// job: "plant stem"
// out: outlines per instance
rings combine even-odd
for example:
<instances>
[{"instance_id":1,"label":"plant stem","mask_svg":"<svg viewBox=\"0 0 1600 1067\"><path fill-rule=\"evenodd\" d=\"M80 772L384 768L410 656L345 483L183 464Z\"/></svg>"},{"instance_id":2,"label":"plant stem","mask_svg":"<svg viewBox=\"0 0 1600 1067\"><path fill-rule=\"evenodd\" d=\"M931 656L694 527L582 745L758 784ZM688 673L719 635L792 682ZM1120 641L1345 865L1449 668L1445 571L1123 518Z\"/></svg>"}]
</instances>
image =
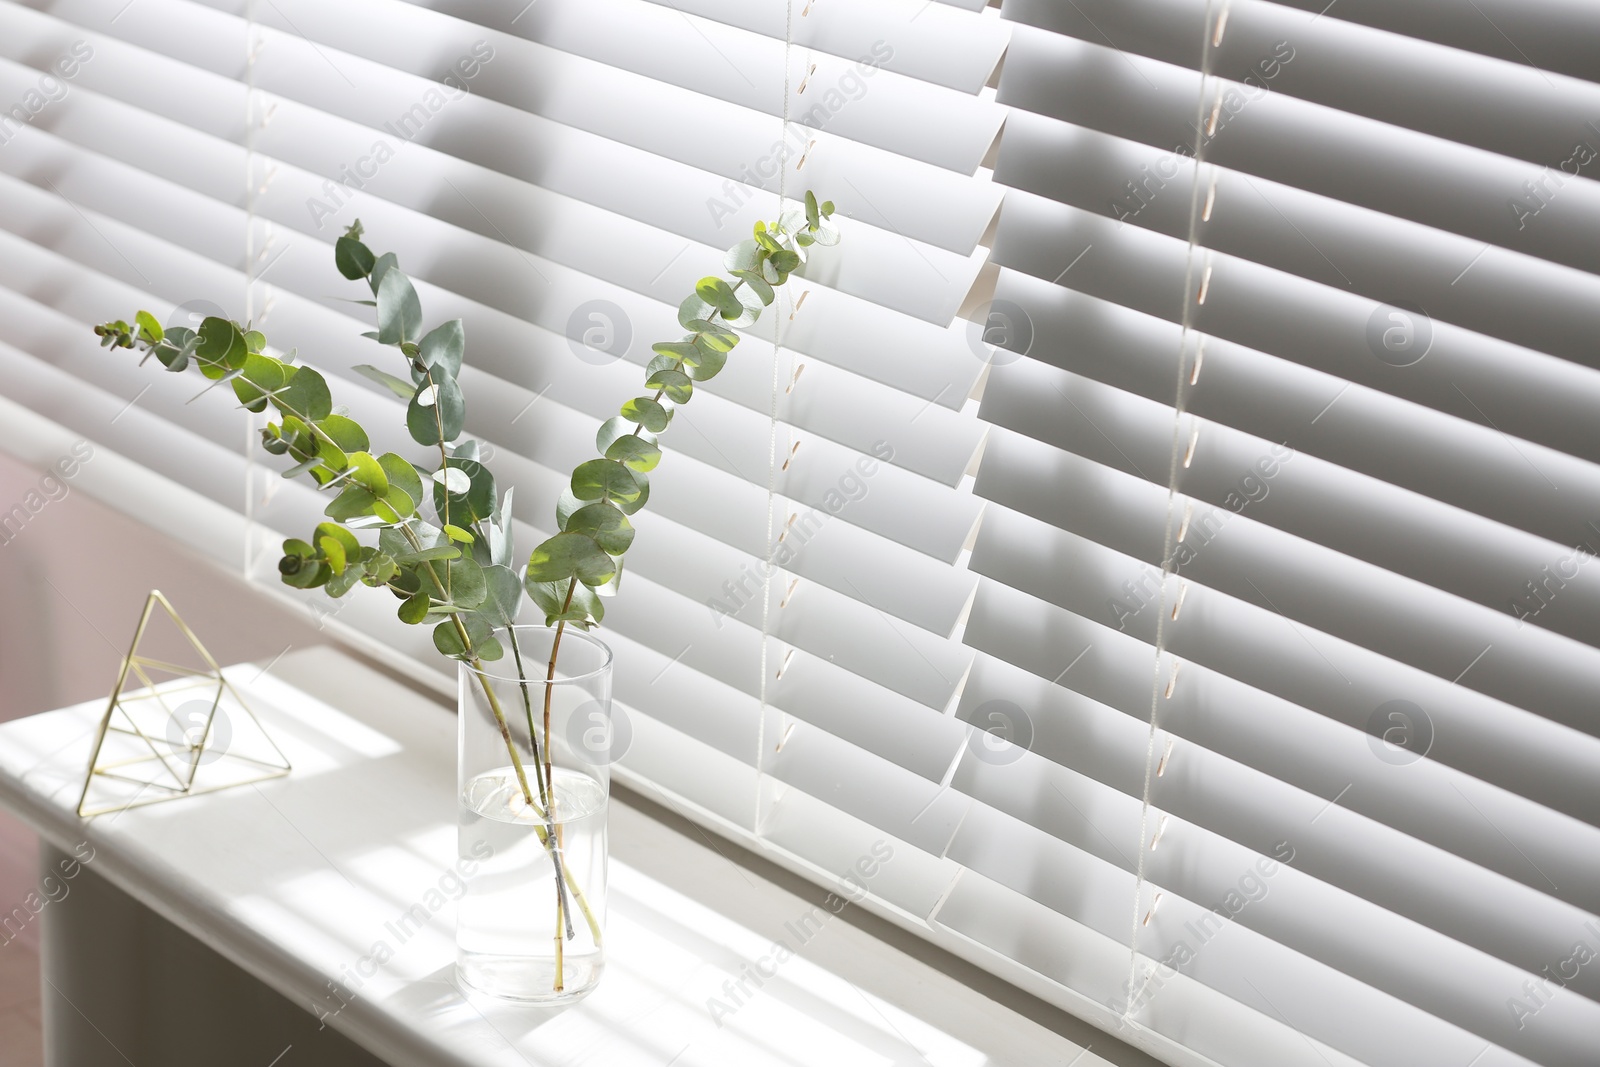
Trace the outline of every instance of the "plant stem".
<instances>
[{"instance_id":1,"label":"plant stem","mask_svg":"<svg viewBox=\"0 0 1600 1067\"><path fill-rule=\"evenodd\" d=\"M563 860L559 828L555 822L555 792L550 753L549 720L550 686L546 685L543 775L539 773L539 742L533 727L530 705L528 711L531 746L543 809L534 801L509 725L477 656L472 655L472 664L477 670L482 687L491 704L527 804L547 822L545 830L535 825L536 833L552 858L556 884L556 972L554 989L559 992L564 989L563 937L574 938L569 909L565 905L568 885L581 905L597 946L600 941L599 927L584 897ZM435 392L434 413L442 471L447 472L449 467L436 383L430 366L423 371ZM513 627L510 633L518 669L519 687L527 706L526 679ZM451 617L464 648L471 655L473 646L468 633L457 614L452 613ZM442 494L444 502L440 517L443 524L450 525L449 504L450 491L447 481ZM452 595L450 589L443 586L448 600ZM429 571L438 579L429 562Z\"/></svg>"},{"instance_id":2,"label":"plant stem","mask_svg":"<svg viewBox=\"0 0 1600 1067\"><path fill-rule=\"evenodd\" d=\"M566 623L564 619L558 623L553 640L552 650L548 664L544 700L543 712L545 771L546 778L550 781L552 808L554 800L550 742L551 708L555 675L559 650ZM563 614L568 611L575 593L577 578L569 579L569 587L562 609Z\"/></svg>"},{"instance_id":3,"label":"plant stem","mask_svg":"<svg viewBox=\"0 0 1600 1067\"><path fill-rule=\"evenodd\" d=\"M544 767L541 783L541 797L545 800L549 833L549 847L559 867L562 842L562 827L555 819L556 801L552 759L551 732L552 703L559 651L566 624L564 617L557 624L547 669L543 708ZM561 931L564 916L562 895L558 893L556 917L556 989L561 990L563 981L563 949ZM601 940L600 929L582 896L573 883L573 891L583 909L597 948ZM568 590L561 609L563 616L570 610L578 579L574 576L569 581ZM519 678L526 678L513 630L512 638L513 652L517 662ZM721 313L715 308L706 321L714 321ZM665 391L664 387L656 392L654 399L658 404ZM534 735L532 715L528 708L530 735ZM534 748L537 773L538 743L535 737ZM635 425L635 434L643 429L643 420ZM741 278L733 287L734 292L745 283ZM567 937L571 936L569 915L564 918L568 926ZM523 692L525 706L527 697L525 686ZM676 364L681 367L683 360L679 359Z\"/></svg>"},{"instance_id":4,"label":"plant stem","mask_svg":"<svg viewBox=\"0 0 1600 1067\"><path fill-rule=\"evenodd\" d=\"M553 827L553 805L543 809L534 798L526 776L526 772L502 707L485 671L482 661L474 652L470 637L458 614L452 613L450 617L490 706L510 757L524 798L531 810ZM596 946L602 942L600 927L582 891L563 862L559 840L554 833L535 823L534 830L541 843L551 854L557 877L558 906L569 887L582 911ZM400 528L414 549L421 551L421 543L409 526L402 523ZM425 564L436 585L444 589L431 562ZM546 795L547 805L553 798L553 789ZM519 678L526 685L525 676L519 666ZM548 725L545 743L548 750Z\"/></svg>"},{"instance_id":5,"label":"plant stem","mask_svg":"<svg viewBox=\"0 0 1600 1067\"><path fill-rule=\"evenodd\" d=\"M570 932L570 918L564 915L562 895L558 893L556 900L556 914L554 938L554 949L555 967L554 988L556 992L564 991L564 951L563 926L564 920L567 927Z\"/></svg>"},{"instance_id":6,"label":"plant stem","mask_svg":"<svg viewBox=\"0 0 1600 1067\"><path fill-rule=\"evenodd\" d=\"M551 815L550 832L553 842L553 852L559 856L562 844L562 827L554 821L556 799L553 773L551 735L551 709L557 658L565 624L563 619L558 625L554 637L547 672L543 706L545 778L549 785L548 807ZM562 990L564 981L563 948L561 933L564 917L567 924L567 936L571 938L570 916L564 916L562 897L558 894L556 906L556 990ZM575 591L576 577L569 582L569 589L562 609L564 614L569 609Z\"/></svg>"},{"instance_id":7,"label":"plant stem","mask_svg":"<svg viewBox=\"0 0 1600 1067\"><path fill-rule=\"evenodd\" d=\"M556 937L558 942L557 953L557 989L562 988L563 974L560 960L563 952L559 943L564 929L565 935L569 939L575 936L570 917L571 910L564 900L562 881L558 873L565 870L564 856L561 852L562 839L559 826L555 822L555 801L553 771L550 762L550 742L547 728L545 740L545 760L541 774L538 734L534 724L531 702L527 689L528 684L514 625L508 631L518 672L519 686L528 725L536 773L545 807L546 831L544 840L555 844L550 849L558 871ZM575 896L578 890L574 882L573 889Z\"/></svg>"},{"instance_id":8,"label":"plant stem","mask_svg":"<svg viewBox=\"0 0 1600 1067\"><path fill-rule=\"evenodd\" d=\"M527 676L514 626L510 626L508 632L519 677L519 686L529 731L541 799L547 809L551 806L542 765L540 761L538 734L535 726L532 705L528 690Z\"/></svg>"},{"instance_id":9,"label":"plant stem","mask_svg":"<svg viewBox=\"0 0 1600 1067\"><path fill-rule=\"evenodd\" d=\"M533 811L546 821L546 825L553 825L551 812L541 808L533 798L520 757L510 731L507 718L479 659L474 655L469 662L489 703L511 758L525 800ZM551 852L554 865L559 873L558 884L558 900L570 890L590 930L594 944L599 947L602 941L601 929L584 894L564 862L556 834L547 830L545 826L535 823L534 829L541 845Z\"/></svg>"}]
</instances>

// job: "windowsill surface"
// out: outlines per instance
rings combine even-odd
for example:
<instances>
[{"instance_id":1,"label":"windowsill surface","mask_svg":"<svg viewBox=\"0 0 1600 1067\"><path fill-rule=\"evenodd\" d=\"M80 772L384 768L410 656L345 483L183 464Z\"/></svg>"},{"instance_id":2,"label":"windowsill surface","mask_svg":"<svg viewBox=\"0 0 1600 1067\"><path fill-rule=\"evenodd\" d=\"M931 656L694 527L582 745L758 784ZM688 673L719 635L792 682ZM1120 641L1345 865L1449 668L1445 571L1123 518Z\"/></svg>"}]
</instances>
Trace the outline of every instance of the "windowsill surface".
<instances>
[{"instance_id":1,"label":"windowsill surface","mask_svg":"<svg viewBox=\"0 0 1600 1067\"><path fill-rule=\"evenodd\" d=\"M720 1067L729 1063L791 1067L914 1064L961 1067L1001 1064L1094 1067L1112 1062L871 932L848 908L838 917L820 890L746 860L738 849L623 791L611 807L611 885L605 978L595 993L566 1010L538 1009L461 991L454 981L455 720L426 698L332 649L309 649L284 656L267 675L246 664L226 672L296 768L285 778L98 817L85 824L74 813L103 699L0 726L0 799L69 853L86 839L94 849L93 870L395 1067L604 1064L608 1067ZM779 944L795 954L775 965Z\"/></svg>"}]
</instances>

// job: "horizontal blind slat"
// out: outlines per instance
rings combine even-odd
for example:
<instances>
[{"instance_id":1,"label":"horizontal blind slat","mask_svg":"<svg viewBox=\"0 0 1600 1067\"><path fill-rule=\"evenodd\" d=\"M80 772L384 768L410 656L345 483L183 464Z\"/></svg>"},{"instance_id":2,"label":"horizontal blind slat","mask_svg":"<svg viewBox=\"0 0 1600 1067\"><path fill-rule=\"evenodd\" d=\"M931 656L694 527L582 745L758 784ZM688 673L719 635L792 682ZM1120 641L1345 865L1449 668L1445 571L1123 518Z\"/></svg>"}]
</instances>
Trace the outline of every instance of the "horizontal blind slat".
<instances>
[{"instance_id":1,"label":"horizontal blind slat","mask_svg":"<svg viewBox=\"0 0 1600 1067\"><path fill-rule=\"evenodd\" d=\"M1403 367L1378 358L1368 340L1371 323L1378 343L1389 321L1375 302L1220 253L1203 253L1194 270L1206 282L1207 298L1189 317L1194 330L1316 369L1593 462L1600 461L1600 450L1576 419L1600 388L1600 373L1444 323L1432 323L1425 358ZM1062 278L1060 284L1174 323L1183 322L1185 247L1180 241L1014 191L1001 215L994 252L995 262L1043 280Z\"/></svg>"},{"instance_id":2,"label":"horizontal blind slat","mask_svg":"<svg viewBox=\"0 0 1600 1067\"><path fill-rule=\"evenodd\" d=\"M1543 173L1540 167L1264 90L1250 98L1226 85L1216 87L1233 115L1205 140L1205 159L1215 164L1592 273L1600 273L1600 181L1571 180L1538 211L1537 225L1525 225L1506 205L1507 196ZM1202 134L1195 127L1200 75L1093 44L1019 28L1009 48L1000 102L1167 150L1193 150Z\"/></svg>"},{"instance_id":3,"label":"horizontal blind slat","mask_svg":"<svg viewBox=\"0 0 1600 1067\"><path fill-rule=\"evenodd\" d=\"M1600 491L1594 464L1547 453L1539 461L1555 484L1587 488L1555 494L1541 478L1531 476L1527 458L1490 425L1470 422L1210 335L1199 344L1181 344L1181 327L1011 270L1001 271L995 297L1024 313L1033 342L1028 353L1040 362L1169 406L1181 350L1192 381L1184 407L1196 416L1372 476L1557 543L1580 541L1594 516L1587 501ZM998 358L1004 369L1009 353Z\"/></svg>"},{"instance_id":4,"label":"horizontal blind slat","mask_svg":"<svg viewBox=\"0 0 1600 1067\"><path fill-rule=\"evenodd\" d=\"M1421 306L1429 317L1594 368L1593 346L1586 341L1600 326L1600 277L1285 186L1208 164L1201 171L1205 212L1198 239L1209 249L1384 302L1403 292L1408 303ZM1187 241L1194 163L1170 153L1019 111L1010 117L996 168L996 180L1064 204Z\"/></svg>"},{"instance_id":5,"label":"horizontal blind slat","mask_svg":"<svg viewBox=\"0 0 1600 1067\"><path fill-rule=\"evenodd\" d=\"M1233 82L1277 92L1553 168L1571 157L1574 136L1593 120L1600 97L1593 64L1564 74L1529 66L1522 55L1494 58L1347 21L1331 8L1315 20L1268 0L1239 0L1231 5L1221 41L1203 52L1199 47L1206 15L1204 0L1079 0L1065 7L1042 0L1011 0L1004 7L1004 18L1182 67L1196 67L1204 53L1209 73Z\"/></svg>"}]
</instances>

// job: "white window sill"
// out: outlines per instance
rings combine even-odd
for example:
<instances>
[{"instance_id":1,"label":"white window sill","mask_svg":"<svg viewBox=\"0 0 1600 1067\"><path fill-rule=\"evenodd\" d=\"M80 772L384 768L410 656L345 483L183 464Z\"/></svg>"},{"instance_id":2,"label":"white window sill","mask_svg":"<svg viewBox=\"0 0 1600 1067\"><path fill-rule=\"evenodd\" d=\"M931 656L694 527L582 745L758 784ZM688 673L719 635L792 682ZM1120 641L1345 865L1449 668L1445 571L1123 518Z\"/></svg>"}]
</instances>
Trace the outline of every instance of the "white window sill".
<instances>
[{"instance_id":1,"label":"white window sill","mask_svg":"<svg viewBox=\"0 0 1600 1067\"><path fill-rule=\"evenodd\" d=\"M286 656L265 676L249 664L227 671L295 766L290 777L82 821L74 813L103 699L0 726L0 798L62 850L93 846L92 868L134 898L395 1067L595 1063L613 1067L913 1064L959 1067L1005 1064L1090 1066L1150 1062L1066 1016L1017 994L1019 1011L991 999L937 951L848 906L837 916L825 893L712 837L668 811L623 792L611 810L611 886L606 977L595 994L564 1010L538 1009L462 992L454 982L453 909L455 720L431 701L332 649L311 649ZM433 918L421 931L400 930L399 918L420 903ZM807 914L821 928L800 941L794 930ZM330 979L357 995L340 999L328 991ZM1064 1034L1101 1046L1108 1060ZM795 955L773 966L779 944Z\"/></svg>"}]
</instances>

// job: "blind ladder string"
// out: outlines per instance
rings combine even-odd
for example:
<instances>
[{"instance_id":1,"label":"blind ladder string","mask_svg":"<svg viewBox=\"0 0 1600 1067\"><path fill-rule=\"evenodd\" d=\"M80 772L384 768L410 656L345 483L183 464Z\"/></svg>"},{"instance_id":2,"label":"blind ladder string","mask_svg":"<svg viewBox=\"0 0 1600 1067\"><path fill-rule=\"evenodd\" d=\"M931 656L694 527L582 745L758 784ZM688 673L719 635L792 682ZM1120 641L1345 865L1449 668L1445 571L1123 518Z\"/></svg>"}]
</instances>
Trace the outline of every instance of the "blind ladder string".
<instances>
[{"instance_id":1,"label":"blind ladder string","mask_svg":"<svg viewBox=\"0 0 1600 1067\"><path fill-rule=\"evenodd\" d=\"M1231 0L1211 0L1207 1L1201 41L1200 77L1196 100L1194 161L1184 281L1185 290L1179 347L1176 362L1173 425L1169 462L1169 480L1163 546L1161 594L1152 670L1150 713L1139 826L1139 840L1132 905L1129 974L1121 1016L1125 1021L1136 1022L1131 1018L1149 980L1139 981L1139 932L1154 910L1142 907L1142 896L1145 883L1159 711L1162 701L1170 698L1174 687L1162 685L1162 667L1169 619L1168 588L1176 546L1173 520L1176 514L1180 465L1186 467L1192 443L1185 440L1182 430L1190 383L1186 365L1197 299L1195 285L1201 203L1201 173L1206 142L1205 92L1212 76L1213 50L1220 42ZM1174 660L1172 682L1176 681L1177 664Z\"/></svg>"},{"instance_id":2,"label":"blind ladder string","mask_svg":"<svg viewBox=\"0 0 1600 1067\"><path fill-rule=\"evenodd\" d=\"M257 100L256 69L257 56L263 42L258 37L254 0L246 0L244 9L245 25L245 141L244 315L246 322L253 322L254 316L255 267L256 262L255 235L257 198L256 165L258 104ZM244 437L244 534L242 546L242 573L247 582L253 580L254 560L257 536L255 489L257 481L254 443L256 435L255 418L248 415L242 422Z\"/></svg>"},{"instance_id":3,"label":"blind ladder string","mask_svg":"<svg viewBox=\"0 0 1600 1067\"><path fill-rule=\"evenodd\" d=\"M773 351L769 411L769 473L767 489L765 552L759 661L758 715L754 833L759 839L763 832L762 794L767 742L768 688L769 684L772 584L776 546L774 541L776 492L779 473L778 458L778 422L781 381L780 369L782 316L776 301L771 306ZM793 0L785 0L785 22L780 137L780 145L787 147L790 119L790 89L793 43ZM787 152L780 149L777 197L779 221L783 216L788 176Z\"/></svg>"}]
</instances>

